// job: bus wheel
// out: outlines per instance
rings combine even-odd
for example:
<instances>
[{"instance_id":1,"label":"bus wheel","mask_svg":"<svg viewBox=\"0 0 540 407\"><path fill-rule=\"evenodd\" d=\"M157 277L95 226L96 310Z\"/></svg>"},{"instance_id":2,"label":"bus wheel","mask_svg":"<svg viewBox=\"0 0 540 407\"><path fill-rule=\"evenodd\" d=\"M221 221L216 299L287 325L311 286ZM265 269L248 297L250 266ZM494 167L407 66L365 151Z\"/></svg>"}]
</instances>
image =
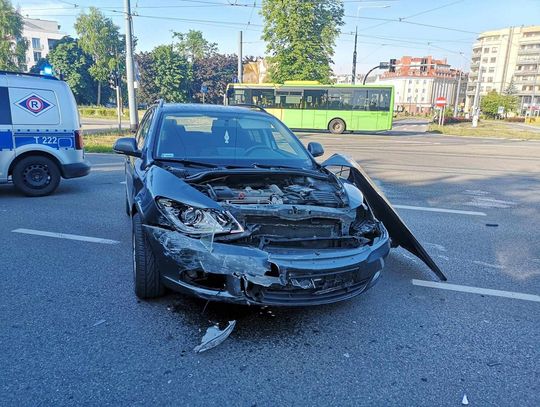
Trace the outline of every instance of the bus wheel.
<instances>
[{"instance_id":1,"label":"bus wheel","mask_svg":"<svg viewBox=\"0 0 540 407\"><path fill-rule=\"evenodd\" d=\"M344 121L341 119L334 119L332 120L331 120L328 127L331 133L334 134L342 134L345 130L345 126L346 128Z\"/></svg>"}]
</instances>

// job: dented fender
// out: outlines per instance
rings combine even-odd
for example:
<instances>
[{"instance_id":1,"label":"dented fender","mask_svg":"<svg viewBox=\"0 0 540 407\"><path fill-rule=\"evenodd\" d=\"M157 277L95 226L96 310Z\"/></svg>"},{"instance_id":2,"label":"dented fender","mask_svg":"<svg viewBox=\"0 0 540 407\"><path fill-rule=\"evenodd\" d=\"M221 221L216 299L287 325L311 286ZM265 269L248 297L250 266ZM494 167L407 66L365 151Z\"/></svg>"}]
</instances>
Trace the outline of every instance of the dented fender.
<instances>
[{"instance_id":1,"label":"dented fender","mask_svg":"<svg viewBox=\"0 0 540 407\"><path fill-rule=\"evenodd\" d=\"M397 245L402 247L422 260L437 276L441 281L446 281L447 279L440 269L403 221L387 199L372 180L358 163L352 159L340 154L334 154L328 159L324 161L321 165L325 167L335 166L346 167L350 169L350 179L361 191L376 217L383 223L389 234L393 242Z\"/></svg>"}]
</instances>

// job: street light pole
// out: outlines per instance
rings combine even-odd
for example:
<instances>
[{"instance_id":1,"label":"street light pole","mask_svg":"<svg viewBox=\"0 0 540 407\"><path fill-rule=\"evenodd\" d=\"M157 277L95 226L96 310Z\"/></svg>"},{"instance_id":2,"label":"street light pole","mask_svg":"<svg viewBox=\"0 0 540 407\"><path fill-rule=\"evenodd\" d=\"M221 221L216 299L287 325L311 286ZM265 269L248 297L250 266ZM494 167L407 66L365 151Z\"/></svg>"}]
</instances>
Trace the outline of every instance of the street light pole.
<instances>
[{"instance_id":1,"label":"street light pole","mask_svg":"<svg viewBox=\"0 0 540 407\"><path fill-rule=\"evenodd\" d=\"M459 73L459 77L458 80L456 96L455 99L453 116L456 117L457 117L458 108L460 91L461 87L461 85L462 73L460 69Z\"/></svg>"},{"instance_id":2,"label":"street light pole","mask_svg":"<svg viewBox=\"0 0 540 407\"><path fill-rule=\"evenodd\" d=\"M354 85L356 81L356 71L357 51L357 42L358 30L358 26L356 26L355 33L354 49L353 54L352 73L352 84Z\"/></svg>"},{"instance_id":3,"label":"street light pole","mask_svg":"<svg viewBox=\"0 0 540 407\"><path fill-rule=\"evenodd\" d=\"M479 65L478 82L476 89L473 105L473 112L472 127L477 127L479 118L479 114L480 108L479 109L480 92L480 88L482 80L482 77L483 67Z\"/></svg>"},{"instance_id":4,"label":"street light pole","mask_svg":"<svg viewBox=\"0 0 540 407\"><path fill-rule=\"evenodd\" d=\"M238 83L242 83L243 81L243 67L242 63L243 55L243 36L242 31L239 31L239 39L238 48L239 46L238 55L238 71L237 73Z\"/></svg>"},{"instance_id":5,"label":"street light pole","mask_svg":"<svg viewBox=\"0 0 540 407\"><path fill-rule=\"evenodd\" d=\"M134 79L133 43L132 40L132 19L130 5L130 0L124 0L124 8L126 24L126 75L128 94L128 99L130 122L130 127L131 131L136 131L138 123L138 115L135 96Z\"/></svg>"}]
</instances>

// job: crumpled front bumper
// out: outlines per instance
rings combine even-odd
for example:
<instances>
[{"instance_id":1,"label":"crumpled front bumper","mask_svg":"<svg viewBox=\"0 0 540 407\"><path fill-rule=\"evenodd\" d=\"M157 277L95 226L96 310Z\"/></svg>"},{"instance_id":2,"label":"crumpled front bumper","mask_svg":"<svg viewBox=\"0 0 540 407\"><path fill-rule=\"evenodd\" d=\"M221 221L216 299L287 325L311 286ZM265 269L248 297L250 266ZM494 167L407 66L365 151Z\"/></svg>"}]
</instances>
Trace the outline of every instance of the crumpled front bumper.
<instances>
[{"instance_id":1,"label":"crumpled front bumper","mask_svg":"<svg viewBox=\"0 0 540 407\"><path fill-rule=\"evenodd\" d=\"M174 290L186 292L205 299L228 302L288 306L301 306L333 303L354 297L372 286L378 278L390 249L389 237L386 231L369 246L351 249L327 249L321 250L291 249L273 250L269 252L255 248L203 239L193 239L178 232L146 225L144 228L161 272L163 283ZM189 269L218 277L223 280L223 287L209 287L194 282L188 276Z\"/></svg>"}]
</instances>

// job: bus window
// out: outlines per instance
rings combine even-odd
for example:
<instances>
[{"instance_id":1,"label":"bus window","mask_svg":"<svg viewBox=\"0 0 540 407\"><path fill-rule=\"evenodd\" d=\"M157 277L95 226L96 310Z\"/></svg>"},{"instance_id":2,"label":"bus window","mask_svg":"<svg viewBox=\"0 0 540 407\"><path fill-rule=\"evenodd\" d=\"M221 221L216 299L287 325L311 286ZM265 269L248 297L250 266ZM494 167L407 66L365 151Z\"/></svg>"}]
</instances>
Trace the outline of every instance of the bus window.
<instances>
[{"instance_id":1,"label":"bus window","mask_svg":"<svg viewBox=\"0 0 540 407\"><path fill-rule=\"evenodd\" d=\"M277 107L291 109L301 109L303 100L302 99L302 92L294 91L276 91L276 103Z\"/></svg>"},{"instance_id":2,"label":"bus window","mask_svg":"<svg viewBox=\"0 0 540 407\"><path fill-rule=\"evenodd\" d=\"M369 101L368 97L367 90L363 89L357 89L359 90L354 90L353 97L352 109L355 110L369 110Z\"/></svg>"},{"instance_id":3,"label":"bus window","mask_svg":"<svg viewBox=\"0 0 540 407\"><path fill-rule=\"evenodd\" d=\"M251 103L251 90L249 89L233 89L234 92L233 97L229 98L229 104L240 104Z\"/></svg>"},{"instance_id":4,"label":"bus window","mask_svg":"<svg viewBox=\"0 0 540 407\"><path fill-rule=\"evenodd\" d=\"M348 89L332 89L328 91L328 110L352 110L352 91Z\"/></svg>"},{"instance_id":5,"label":"bus window","mask_svg":"<svg viewBox=\"0 0 540 407\"><path fill-rule=\"evenodd\" d=\"M326 109L327 99L327 90L304 90L304 95L305 109Z\"/></svg>"},{"instance_id":6,"label":"bus window","mask_svg":"<svg viewBox=\"0 0 540 407\"><path fill-rule=\"evenodd\" d=\"M390 111L390 89L368 89L369 109L371 111Z\"/></svg>"},{"instance_id":7,"label":"bus window","mask_svg":"<svg viewBox=\"0 0 540 407\"><path fill-rule=\"evenodd\" d=\"M251 103L265 108L271 108L275 107L275 94L273 89L252 89L252 99Z\"/></svg>"}]
</instances>

